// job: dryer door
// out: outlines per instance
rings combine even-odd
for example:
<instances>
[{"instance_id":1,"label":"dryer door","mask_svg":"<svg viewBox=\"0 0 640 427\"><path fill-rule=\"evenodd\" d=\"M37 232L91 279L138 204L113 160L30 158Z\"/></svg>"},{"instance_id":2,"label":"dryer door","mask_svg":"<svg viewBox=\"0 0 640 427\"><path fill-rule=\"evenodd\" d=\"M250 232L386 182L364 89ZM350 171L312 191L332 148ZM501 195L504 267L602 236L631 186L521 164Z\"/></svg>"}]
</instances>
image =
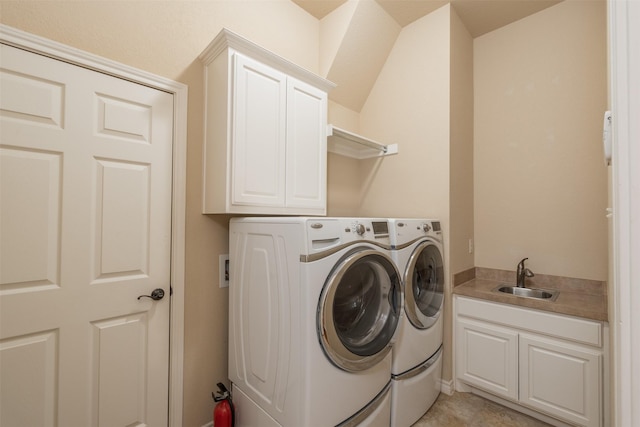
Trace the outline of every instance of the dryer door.
<instances>
[{"instance_id":1,"label":"dryer door","mask_svg":"<svg viewBox=\"0 0 640 427\"><path fill-rule=\"evenodd\" d=\"M416 328L425 329L430 327L436 322L442 311L444 296L444 271L442 254L439 248L432 241L425 241L418 245L413 252L407 265L404 278L405 288L405 311L409 320Z\"/></svg>"},{"instance_id":2,"label":"dryer door","mask_svg":"<svg viewBox=\"0 0 640 427\"><path fill-rule=\"evenodd\" d=\"M401 310L401 296L400 275L392 260L382 252L367 248L361 248L346 255L335 267L325 283L318 307L318 333L324 352L335 365L347 371L359 371L368 369L382 360L391 349L392 339L397 327Z\"/></svg>"}]
</instances>

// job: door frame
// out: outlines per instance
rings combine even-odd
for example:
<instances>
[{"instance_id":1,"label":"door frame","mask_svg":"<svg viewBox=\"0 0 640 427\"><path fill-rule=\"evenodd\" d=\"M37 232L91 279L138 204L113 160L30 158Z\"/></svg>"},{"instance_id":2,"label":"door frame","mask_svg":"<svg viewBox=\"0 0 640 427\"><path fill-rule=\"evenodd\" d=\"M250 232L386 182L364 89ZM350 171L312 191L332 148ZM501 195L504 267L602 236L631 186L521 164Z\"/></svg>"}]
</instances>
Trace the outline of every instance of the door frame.
<instances>
[{"instance_id":1,"label":"door frame","mask_svg":"<svg viewBox=\"0 0 640 427\"><path fill-rule=\"evenodd\" d=\"M186 170L187 130L187 108L188 86L69 46L4 25L0 23L0 42L8 45L115 77L140 84L172 94L174 101L173 132L173 148L171 242L171 301L170 316L169 403L168 426L173 427L182 426L183 396L184 314L185 252Z\"/></svg>"},{"instance_id":2,"label":"door frame","mask_svg":"<svg viewBox=\"0 0 640 427\"><path fill-rule=\"evenodd\" d=\"M613 300L609 320L612 325L612 352L613 378L611 408L613 425L620 426L640 425L640 412L634 404L640 397L640 293L637 288L640 281L640 270L636 261L640 255L640 227L635 219L640 211L640 198L636 189L640 186L640 174L634 164L640 154L640 125L634 119L640 111L639 93L640 49L632 40L637 40L640 33L639 27L629 24L640 17L640 3L632 1L608 0L609 89L613 136L612 159L612 189L613 227L612 236L613 262L610 268L610 278L613 282L612 293Z\"/></svg>"}]
</instances>

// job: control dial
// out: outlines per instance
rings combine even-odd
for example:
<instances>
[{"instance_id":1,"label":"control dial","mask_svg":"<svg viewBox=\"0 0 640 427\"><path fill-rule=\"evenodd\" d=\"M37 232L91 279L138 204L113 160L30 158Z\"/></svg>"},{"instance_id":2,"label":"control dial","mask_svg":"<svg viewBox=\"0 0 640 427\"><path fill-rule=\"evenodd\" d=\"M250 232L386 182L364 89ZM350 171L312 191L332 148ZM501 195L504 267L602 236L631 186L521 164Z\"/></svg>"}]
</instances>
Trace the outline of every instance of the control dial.
<instances>
[{"instance_id":1,"label":"control dial","mask_svg":"<svg viewBox=\"0 0 640 427\"><path fill-rule=\"evenodd\" d=\"M361 236L364 235L365 231L365 227L363 224L357 223L356 223L354 227L354 231L359 235Z\"/></svg>"},{"instance_id":2,"label":"control dial","mask_svg":"<svg viewBox=\"0 0 640 427\"><path fill-rule=\"evenodd\" d=\"M427 223L423 223L422 226L422 230L425 232L429 232L431 230L431 226Z\"/></svg>"}]
</instances>

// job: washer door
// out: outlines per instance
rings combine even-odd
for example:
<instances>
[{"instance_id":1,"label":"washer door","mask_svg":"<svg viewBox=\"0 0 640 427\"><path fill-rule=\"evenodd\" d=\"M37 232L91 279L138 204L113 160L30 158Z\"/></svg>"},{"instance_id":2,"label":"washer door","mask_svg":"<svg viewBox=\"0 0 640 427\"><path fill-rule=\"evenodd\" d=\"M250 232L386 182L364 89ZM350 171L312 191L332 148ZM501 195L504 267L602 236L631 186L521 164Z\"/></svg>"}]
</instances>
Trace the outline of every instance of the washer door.
<instances>
[{"instance_id":1,"label":"washer door","mask_svg":"<svg viewBox=\"0 0 640 427\"><path fill-rule=\"evenodd\" d=\"M368 369L383 359L391 349L391 344L400 316L402 298L399 273L392 260L383 253L367 248L351 251L335 267L325 283L318 306L318 335L324 352L335 365L344 370L354 372Z\"/></svg>"},{"instance_id":2,"label":"washer door","mask_svg":"<svg viewBox=\"0 0 640 427\"><path fill-rule=\"evenodd\" d=\"M425 329L430 327L436 322L442 311L444 296L444 271L442 255L439 249L433 242L425 241L418 245L412 254L407 265L404 278L405 288L405 311L409 320L416 328Z\"/></svg>"}]
</instances>

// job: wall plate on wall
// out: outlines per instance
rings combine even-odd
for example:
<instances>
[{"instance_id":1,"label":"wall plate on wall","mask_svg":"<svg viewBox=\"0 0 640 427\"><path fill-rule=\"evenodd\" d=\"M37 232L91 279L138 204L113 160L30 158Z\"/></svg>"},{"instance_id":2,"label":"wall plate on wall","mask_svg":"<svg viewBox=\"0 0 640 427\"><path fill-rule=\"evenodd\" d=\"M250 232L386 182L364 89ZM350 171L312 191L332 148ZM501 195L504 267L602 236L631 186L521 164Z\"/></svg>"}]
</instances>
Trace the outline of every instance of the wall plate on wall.
<instances>
[{"instance_id":1,"label":"wall plate on wall","mask_svg":"<svg viewBox=\"0 0 640 427\"><path fill-rule=\"evenodd\" d=\"M219 287L224 288L229 286L229 254L220 254L219 257Z\"/></svg>"}]
</instances>

